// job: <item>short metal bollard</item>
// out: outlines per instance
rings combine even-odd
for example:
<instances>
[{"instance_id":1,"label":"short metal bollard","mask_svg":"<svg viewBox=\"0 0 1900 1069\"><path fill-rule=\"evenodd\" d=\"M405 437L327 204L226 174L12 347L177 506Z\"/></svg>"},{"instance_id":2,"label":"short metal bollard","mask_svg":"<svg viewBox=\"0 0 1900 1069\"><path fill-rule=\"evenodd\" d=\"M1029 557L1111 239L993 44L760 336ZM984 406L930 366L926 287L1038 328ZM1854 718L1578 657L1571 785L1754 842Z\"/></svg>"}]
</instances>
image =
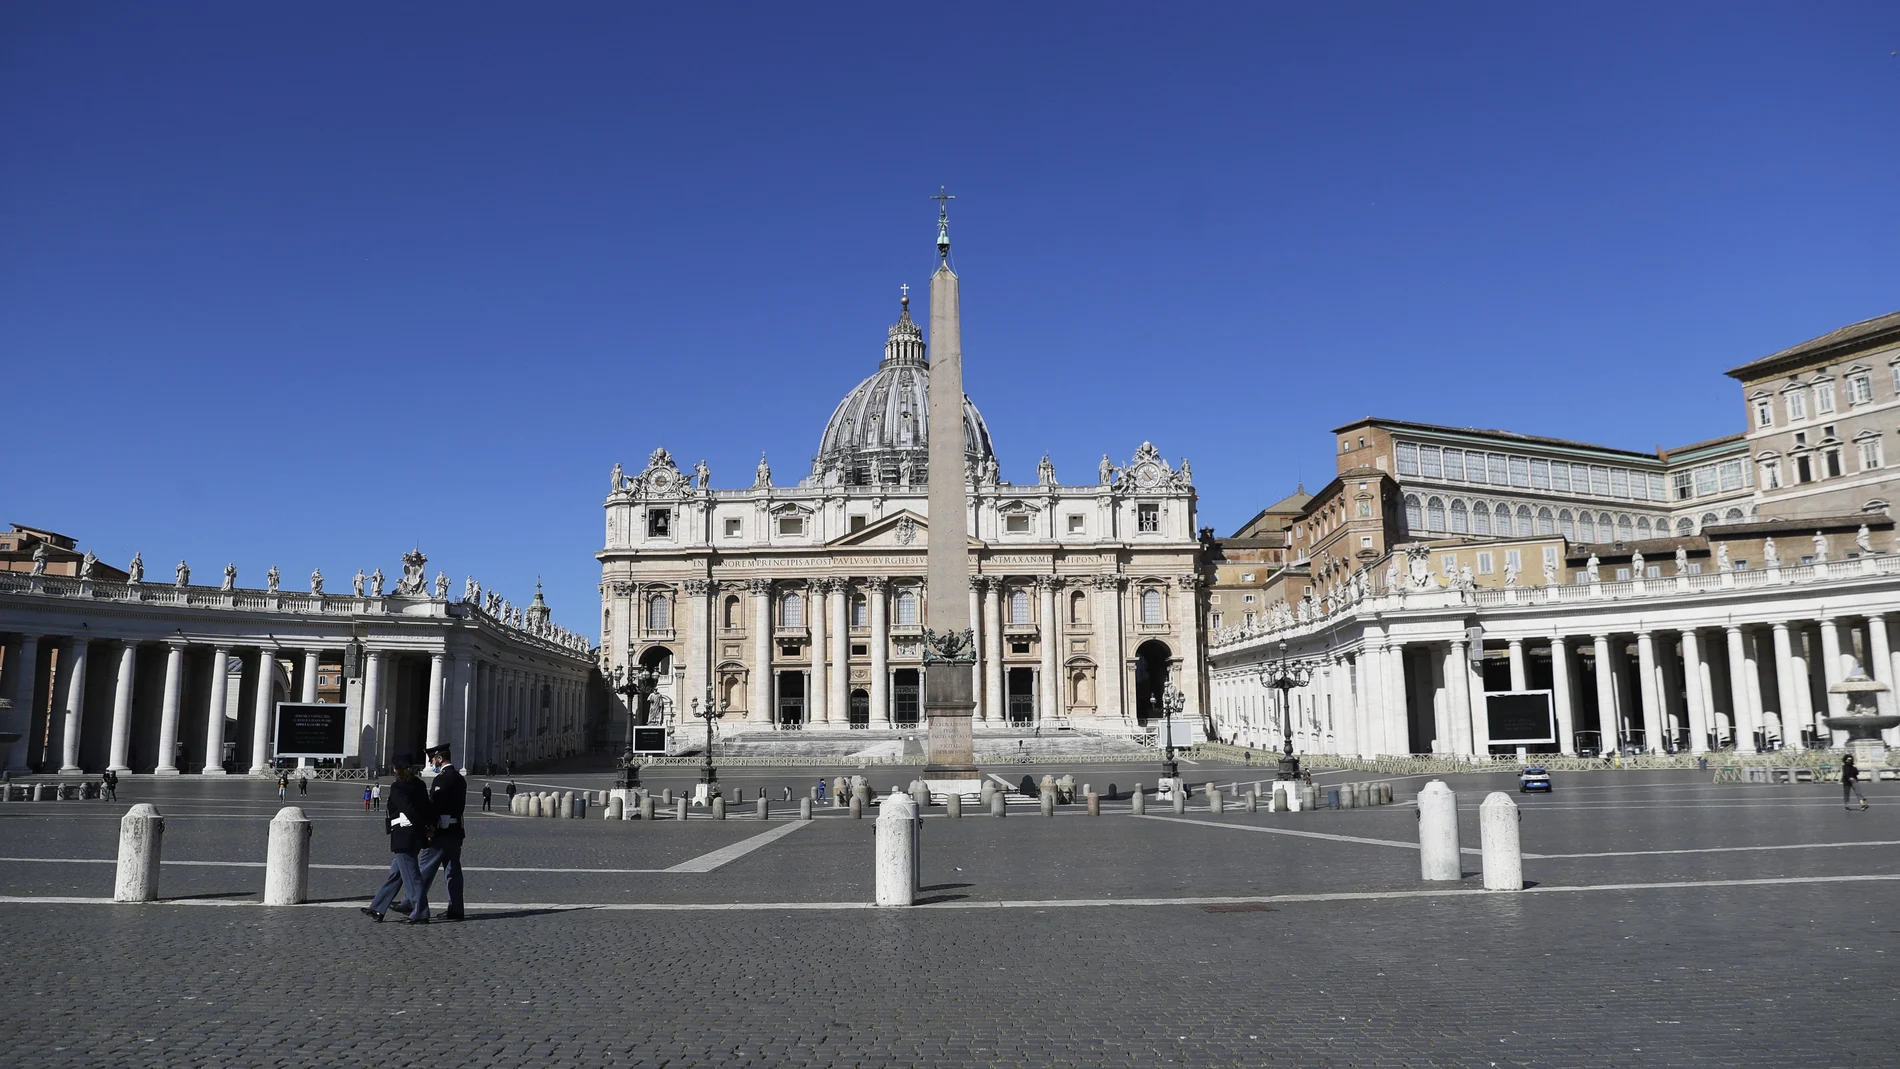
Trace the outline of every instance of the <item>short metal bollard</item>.
<instances>
[{"instance_id":1,"label":"short metal bollard","mask_svg":"<svg viewBox=\"0 0 1900 1069\"><path fill-rule=\"evenodd\" d=\"M1342 808L1341 801L1341 790L1337 787L1331 787L1326 790L1327 807L1336 810Z\"/></svg>"},{"instance_id":2,"label":"short metal bollard","mask_svg":"<svg viewBox=\"0 0 1900 1069\"><path fill-rule=\"evenodd\" d=\"M1455 794L1443 781L1433 780L1419 791L1417 814L1421 855L1421 878L1427 880L1457 880L1461 878L1461 856Z\"/></svg>"},{"instance_id":3,"label":"short metal bollard","mask_svg":"<svg viewBox=\"0 0 1900 1069\"><path fill-rule=\"evenodd\" d=\"M893 792L883 803L876 824L876 905L881 906L908 906L914 904L916 889L919 882L917 828L919 811L913 799L903 792ZM859 806L854 798L854 811Z\"/></svg>"},{"instance_id":4,"label":"short metal bollard","mask_svg":"<svg viewBox=\"0 0 1900 1069\"><path fill-rule=\"evenodd\" d=\"M1480 806L1481 848L1484 887L1488 890L1518 891L1523 889L1522 859L1520 843L1520 813L1513 799L1505 792L1492 792Z\"/></svg>"},{"instance_id":5,"label":"short metal bollard","mask_svg":"<svg viewBox=\"0 0 1900 1069\"><path fill-rule=\"evenodd\" d=\"M584 792L576 798L574 814L574 819L586 819L591 800L588 792Z\"/></svg>"},{"instance_id":6,"label":"short metal bollard","mask_svg":"<svg viewBox=\"0 0 1900 1069\"><path fill-rule=\"evenodd\" d=\"M1007 802L1006 795L1000 791L992 793L990 803L990 812L992 817L999 818L1007 817Z\"/></svg>"},{"instance_id":7,"label":"short metal bollard","mask_svg":"<svg viewBox=\"0 0 1900 1069\"><path fill-rule=\"evenodd\" d=\"M116 902L144 902L157 900L158 882L164 821L155 806L148 803L140 803L133 806L122 819L114 898Z\"/></svg>"},{"instance_id":8,"label":"short metal bollard","mask_svg":"<svg viewBox=\"0 0 1900 1069\"><path fill-rule=\"evenodd\" d=\"M1100 796L1092 791L1086 794L1087 815L1093 817L1099 817L1100 813Z\"/></svg>"},{"instance_id":9,"label":"short metal bollard","mask_svg":"<svg viewBox=\"0 0 1900 1069\"><path fill-rule=\"evenodd\" d=\"M263 905L297 905L307 900L309 862L312 826L300 807L283 807L269 824Z\"/></svg>"}]
</instances>

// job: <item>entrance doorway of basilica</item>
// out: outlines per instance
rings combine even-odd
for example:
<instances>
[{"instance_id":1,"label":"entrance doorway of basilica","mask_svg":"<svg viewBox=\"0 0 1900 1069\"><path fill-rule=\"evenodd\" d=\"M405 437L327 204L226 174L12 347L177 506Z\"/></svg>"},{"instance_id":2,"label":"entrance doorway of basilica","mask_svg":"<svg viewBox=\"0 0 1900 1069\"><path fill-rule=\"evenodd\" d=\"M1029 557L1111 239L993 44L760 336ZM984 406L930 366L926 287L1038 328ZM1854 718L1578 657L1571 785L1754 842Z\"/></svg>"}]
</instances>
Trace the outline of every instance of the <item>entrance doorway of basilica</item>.
<instances>
[{"instance_id":1,"label":"entrance doorway of basilica","mask_svg":"<svg viewBox=\"0 0 1900 1069\"><path fill-rule=\"evenodd\" d=\"M1170 651L1167 645L1158 640L1149 640L1137 648L1135 658L1135 679L1136 721L1144 726L1152 719L1160 719L1160 701L1169 676Z\"/></svg>"},{"instance_id":2,"label":"entrance doorway of basilica","mask_svg":"<svg viewBox=\"0 0 1900 1069\"><path fill-rule=\"evenodd\" d=\"M854 689L849 694L848 725L850 729L867 729L870 725L870 701L868 693L862 689Z\"/></svg>"},{"instance_id":3,"label":"entrance doorway of basilica","mask_svg":"<svg viewBox=\"0 0 1900 1069\"><path fill-rule=\"evenodd\" d=\"M1007 670L1005 682L1007 716L1010 726L1025 727L1034 723L1037 713L1036 704L1037 698L1036 669L1032 667L1012 667Z\"/></svg>"},{"instance_id":4,"label":"entrance doorway of basilica","mask_svg":"<svg viewBox=\"0 0 1900 1069\"><path fill-rule=\"evenodd\" d=\"M914 727L919 724L921 711L920 671L916 669L899 669L893 672L892 684L893 700L893 722L896 727Z\"/></svg>"},{"instance_id":5,"label":"entrance doorway of basilica","mask_svg":"<svg viewBox=\"0 0 1900 1069\"><path fill-rule=\"evenodd\" d=\"M783 730L801 729L805 723L805 673L801 671L783 671L778 673L777 701L775 726Z\"/></svg>"}]
</instances>

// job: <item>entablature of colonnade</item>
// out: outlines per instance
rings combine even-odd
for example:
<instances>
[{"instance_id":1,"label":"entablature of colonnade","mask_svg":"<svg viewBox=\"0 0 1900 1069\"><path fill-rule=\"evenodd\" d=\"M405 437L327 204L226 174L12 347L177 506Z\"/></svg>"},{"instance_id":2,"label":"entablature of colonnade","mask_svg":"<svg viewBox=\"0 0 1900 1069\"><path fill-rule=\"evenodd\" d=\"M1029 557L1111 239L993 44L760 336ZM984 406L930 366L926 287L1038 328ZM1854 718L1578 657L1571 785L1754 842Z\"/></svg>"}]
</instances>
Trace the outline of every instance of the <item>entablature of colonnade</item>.
<instances>
[{"instance_id":1,"label":"entablature of colonnade","mask_svg":"<svg viewBox=\"0 0 1900 1069\"><path fill-rule=\"evenodd\" d=\"M1213 669L1277 658L1284 640L1288 656L1336 655L1373 643L1430 643L1463 640L1467 626L1482 626L1485 640L1547 639L1555 635L1580 636L1727 627L1759 627L1790 621L1856 617L1900 611L1900 555L1878 555L1794 567L1597 583L1481 590L1436 588L1372 596L1306 621L1210 644L1208 656Z\"/></svg>"}]
</instances>

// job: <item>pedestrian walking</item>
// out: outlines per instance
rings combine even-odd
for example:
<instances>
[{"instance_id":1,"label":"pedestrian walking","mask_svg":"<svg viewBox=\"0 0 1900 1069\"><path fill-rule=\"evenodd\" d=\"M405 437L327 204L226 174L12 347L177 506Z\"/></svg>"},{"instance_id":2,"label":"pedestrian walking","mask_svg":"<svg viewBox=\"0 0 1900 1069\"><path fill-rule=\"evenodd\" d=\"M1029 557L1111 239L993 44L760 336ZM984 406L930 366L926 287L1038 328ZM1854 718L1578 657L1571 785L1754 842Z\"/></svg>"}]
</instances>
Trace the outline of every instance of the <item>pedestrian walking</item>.
<instances>
[{"instance_id":1,"label":"pedestrian walking","mask_svg":"<svg viewBox=\"0 0 1900 1069\"><path fill-rule=\"evenodd\" d=\"M429 923L428 907L420 872L419 855L435 822L426 787L415 777L412 756L401 752L392 760L397 777L391 788L385 827L392 857L388 875L368 906L360 907L360 911L379 924L400 890L404 892L410 906L408 923Z\"/></svg>"},{"instance_id":2,"label":"pedestrian walking","mask_svg":"<svg viewBox=\"0 0 1900 1069\"><path fill-rule=\"evenodd\" d=\"M363 791L362 799L364 811L370 811L372 792L370 787L366 786Z\"/></svg>"},{"instance_id":3,"label":"pedestrian walking","mask_svg":"<svg viewBox=\"0 0 1900 1069\"><path fill-rule=\"evenodd\" d=\"M482 792L482 811L487 812L492 811L492 785L485 783Z\"/></svg>"},{"instance_id":4,"label":"pedestrian walking","mask_svg":"<svg viewBox=\"0 0 1900 1069\"><path fill-rule=\"evenodd\" d=\"M517 793L517 786L511 779L506 786L506 793L512 813L512 803Z\"/></svg>"},{"instance_id":5,"label":"pedestrian walking","mask_svg":"<svg viewBox=\"0 0 1900 1069\"><path fill-rule=\"evenodd\" d=\"M382 804L383 796L383 787L380 783L376 783L373 787L372 794L372 809L379 810L383 808Z\"/></svg>"},{"instance_id":6,"label":"pedestrian walking","mask_svg":"<svg viewBox=\"0 0 1900 1069\"><path fill-rule=\"evenodd\" d=\"M466 780L450 761L450 746L439 744L424 751L435 773L428 789L430 807L435 816L434 830L428 844L419 854L421 897L412 903L427 915L427 895L437 872L443 871L447 890L447 904L442 920L461 921L464 915L461 851L465 840L463 820L466 800Z\"/></svg>"},{"instance_id":7,"label":"pedestrian walking","mask_svg":"<svg viewBox=\"0 0 1900 1069\"><path fill-rule=\"evenodd\" d=\"M120 780L116 772L109 769L102 774L101 795L115 802L117 801L116 791Z\"/></svg>"},{"instance_id":8,"label":"pedestrian walking","mask_svg":"<svg viewBox=\"0 0 1900 1069\"><path fill-rule=\"evenodd\" d=\"M1843 758L1841 770L1841 779L1843 790L1844 809L1853 809L1852 800L1858 797L1860 810L1869 809L1867 800L1859 785L1860 774L1854 757L1850 754Z\"/></svg>"},{"instance_id":9,"label":"pedestrian walking","mask_svg":"<svg viewBox=\"0 0 1900 1069\"><path fill-rule=\"evenodd\" d=\"M288 780L287 773L280 773L277 786L277 795L279 800L285 800L287 796Z\"/></svg>"},{"instance_id":10,"label":"pedestrian walking","mask_svg":"<svg viewBox=\"0 0 1900 1069\"><path fill-rule=\"evenodd\" d=\"M298 784L300 797L307 796L308 786L308 776L299 776Z\"/></svg>"},{"instance_id":11,"label":"pedestrian walking","mask_svg":"<svg viewBox=\"0 0 1900 1069\"><path fill-rule=\"evenodd\" d=\"M821 803L826 800L826 784L824 778L819 778L817 782L816 791L816 800Z\"/></svg>"}]
</instances>

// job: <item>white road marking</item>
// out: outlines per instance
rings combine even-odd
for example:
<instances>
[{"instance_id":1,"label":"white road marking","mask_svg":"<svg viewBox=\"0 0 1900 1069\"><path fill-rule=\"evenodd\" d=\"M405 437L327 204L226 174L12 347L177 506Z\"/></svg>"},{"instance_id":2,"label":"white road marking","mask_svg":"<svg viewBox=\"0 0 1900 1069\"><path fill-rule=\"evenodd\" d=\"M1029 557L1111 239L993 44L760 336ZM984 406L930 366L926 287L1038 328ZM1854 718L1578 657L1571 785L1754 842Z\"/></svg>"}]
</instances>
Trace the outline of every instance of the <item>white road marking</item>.
<instances>
[{"instance_id":1,"label":"white road marking","mask_svg":"<svg viewBox=\"0 0 1900 1069\"><path fill-rule=\"evenodd\" d=\"M791 834L810 822L803 821L791 821L770 830L725 847L710 852L662 871L677 873L702 873L714 871L720 867Z\"/></svg>"},{"instance_id":2,"label":"white road marking","mask_svg":"<svg viewBox=\"0 0 1900 1069\"><path fill-rule=\"evenodd\" d=\"M1142 814L1140 818L1144 819L1228 829L1361 844L1395 847L1417 850L1418 844L1400 841L1296 830L1270 826L1201 820L1171 816Z\"/></svg>"}]
</instances>

